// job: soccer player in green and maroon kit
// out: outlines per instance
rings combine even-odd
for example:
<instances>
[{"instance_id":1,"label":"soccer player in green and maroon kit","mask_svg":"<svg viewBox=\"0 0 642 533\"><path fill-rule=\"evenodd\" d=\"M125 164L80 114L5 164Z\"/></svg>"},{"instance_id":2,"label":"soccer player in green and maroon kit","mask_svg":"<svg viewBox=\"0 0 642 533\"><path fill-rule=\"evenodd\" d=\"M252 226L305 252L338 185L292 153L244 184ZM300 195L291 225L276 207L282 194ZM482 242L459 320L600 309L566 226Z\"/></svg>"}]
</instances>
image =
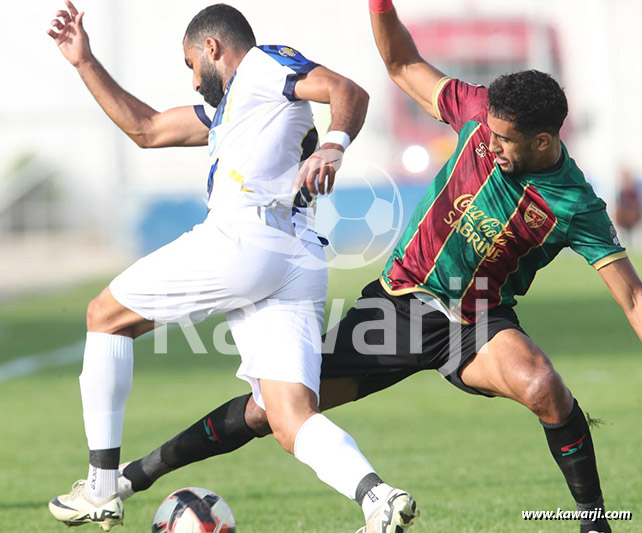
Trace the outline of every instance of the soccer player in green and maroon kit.
<instances>
[{"instance_id":1,"label":"soccer player in green and maroon kit","mask_svg":"<svg viewBox=\"0 0 642 533\"><path fill-rule=\"evenodd\" d=\"M373 35L391 78L432 117L450 124L460 136L454 154L431 183L379 279L364 287L361 297L343 320L326 334L326 344L334 348L324 355L321 394L322 409L360 398L387 387L422 369L437 369L453 384L468 393L510 398L524 405L540 419L551 451L580 510L603 509L604 505L590 431L584 414L545 353L522 330L514 310L515 296L525 294L537 271L548 264L564 248L569 246L595 267L622 308L638 336L642 338L642 285L616 236L602 200L597 197L560 140L559 131L567 113L567 100L555 79L535 70L501 76L487 89L445 76L420 57L411 36L400 22L390 0L370 0ZM126 496L149 487L160 475L194 461L228 452L269 431L265 415L248 396L232 399L153 452L126 467L120 481ZM605 518L581 521L581 533L612 531ZM355 500L371 497L379 480L375 477L358 488ZM369 520L364 532L389 532L384 524ZM211 439L211 428L216 430L217 440ZM369 330L367 323L377 321Z\"/></svg>"}]
</instances>

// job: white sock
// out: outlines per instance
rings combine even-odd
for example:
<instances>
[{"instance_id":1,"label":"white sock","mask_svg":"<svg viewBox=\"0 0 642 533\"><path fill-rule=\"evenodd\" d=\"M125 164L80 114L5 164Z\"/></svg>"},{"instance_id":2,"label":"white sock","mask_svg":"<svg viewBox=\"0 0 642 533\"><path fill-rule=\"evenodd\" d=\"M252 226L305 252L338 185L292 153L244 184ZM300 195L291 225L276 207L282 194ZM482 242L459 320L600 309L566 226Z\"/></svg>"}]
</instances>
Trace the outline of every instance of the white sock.
<instances>
[{"instance_id":1,"label":"white sock","mask_svg":"<svg viewBox=\"0 0 642 533\"><path fill-rule=\"evenodd\" d=\"M385 483L381 483L369 491L368 492L362 501L362 510L366 519L367 520L375 509L380 505L381 501L385 499L392 488Z\"/></svg>"},{"instance_id":2,"label":"white sock","mask_svg":"<svg viewBox=\"0 0 642 533\"><path fill-rule=\"evenodd\" d=\"M133 338L102 333L88 332L86 341L82 372L79 376L86 436L90 450L101 450L121 447L125 406L125 402L131 389L133 377ZM111 474L97 474L96 480L100 479L99 483L92 483L92 471L87 484L90 495L95 499L99 499L98 493L103 494L107 491L111 494L117 492L117 478ZM109 482L110 489L101 486ZM94 488L97 492L94 496Z\"/></svg>"},{"instance_id":3,"label":"white sock","mask_svg":"<svg viewBox=\"0 0 642 533\"><path fill-rule=\"evenodd\" d=\"M86 491L87 493L95 503L99 503L111 496L117 491L118 469L113 470L109 469L102 469L89 465L88 479L86 486Z\"/></svg>"},{"instance_id":4,"label":"white sock","mask_svg":"<svg viewBox=\"0 0 642 533\"><path fill-rule=\"evenodd\" d=\"M319 479L350 499L354 499L359 482L367 475L375 471L367 460L361 453L352 437L321 414L315 414L303 423L297 434L294 446L294 455L298 460L312 468L316 473Z\"/></svg>"}]
</instances>

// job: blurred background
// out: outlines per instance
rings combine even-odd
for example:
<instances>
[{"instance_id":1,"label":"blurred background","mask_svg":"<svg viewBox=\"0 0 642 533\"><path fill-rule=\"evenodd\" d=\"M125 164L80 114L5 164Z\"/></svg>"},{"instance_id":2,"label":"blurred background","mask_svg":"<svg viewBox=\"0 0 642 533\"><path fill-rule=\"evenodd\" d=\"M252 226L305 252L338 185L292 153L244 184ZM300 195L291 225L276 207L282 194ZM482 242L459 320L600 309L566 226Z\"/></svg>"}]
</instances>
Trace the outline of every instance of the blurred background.
<instances>
[{"instance_id":1,"label":"blurred background","mask_svg":"<svg viewBox=\"0 0 642 533\"><path fill-rule=\"evenodd\" d=\"M34 0L13 5L11 17L3 17L0 45L0 298L116 272L133 260L172 239L205 217L206 148L141 150L108 120L45 32L62 1ZM399 0L395 4L425 57L450 75L485 85L502 73L535 67L553 73L566 89L571 111L562 137L587 177L606 202L625 242L632 248L639 246L640 188L642 166L636 117L642 116L642 65L636 57L642 48L642 4L637 0L567 0L535 2L528 0L453 0L446 2ZM448 126L434 122L389 81L374 45L365 0L312 2L229 0L247 16L260 43L285 44L299 49L304 55L354 79L371 93L370 111L364 129L349 151L339 179L349 211L367 213L371 196L363 194L363 180L354 180L354 160L382 168L398 187L403 206L402 218L406 220L424 189L451 152L455 137ZM184 65L181 43L185 27L193 15L207 4L191 0L176 2L78 0L78 9L86 11L85 22L94 53L122 86L158 110L202 102L191 86L191 73ZM336 227L321 203L319 217L322 226L335 233L335 241L358 242L349 226ZM323 133L329 124L329 109L315 105L317 126ZM373 178L386 196L390 180Z\"/></svg>"}]
</instances>

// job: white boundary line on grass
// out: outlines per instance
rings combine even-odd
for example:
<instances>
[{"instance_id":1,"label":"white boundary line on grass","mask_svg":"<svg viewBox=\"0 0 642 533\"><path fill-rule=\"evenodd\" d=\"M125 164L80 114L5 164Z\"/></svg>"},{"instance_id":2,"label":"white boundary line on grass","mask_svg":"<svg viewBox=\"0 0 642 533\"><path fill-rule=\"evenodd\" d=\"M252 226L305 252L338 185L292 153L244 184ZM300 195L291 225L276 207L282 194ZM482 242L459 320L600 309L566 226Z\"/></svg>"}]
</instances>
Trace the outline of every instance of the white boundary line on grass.
<instances>
[{"instance_id":1,"label":"white boundary line on grass","mask_svg":"<svg viewBox=\"0 0 642 533\"><path fill-rule=\"evenodd\" d=\"M16 359L0 364L0 383L8 381L14 378L31 374L44 369L68 365L82 360L84 350L85 340L70 345L51 350L20 357Z\"/></svg>"}]
</instances>

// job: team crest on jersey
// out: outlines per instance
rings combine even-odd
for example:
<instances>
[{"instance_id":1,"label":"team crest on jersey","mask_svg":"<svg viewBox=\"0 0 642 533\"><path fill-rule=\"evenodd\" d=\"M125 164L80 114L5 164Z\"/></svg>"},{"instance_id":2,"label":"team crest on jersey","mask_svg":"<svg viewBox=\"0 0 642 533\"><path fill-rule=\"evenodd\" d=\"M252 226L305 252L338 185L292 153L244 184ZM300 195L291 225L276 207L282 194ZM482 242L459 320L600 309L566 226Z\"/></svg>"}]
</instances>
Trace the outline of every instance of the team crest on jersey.
<instances>
[{"instance_id":1,"label":"team crest on jersey","mask_svg":"<svg viewBox=\"0 0 642 533\"><path fill-rule=\"evenodd\" d=\"M284 57L294 57L297 53L297 51L292 48L288 47L279 47L279 54Z\"/></svg>"},{"instance_id":2,"label":"team crest on jersey","mask_svg":"<svg viewBox=\"0 0 642 533\"><path fill-rule=\"evenodd\" d=\"M214 129L211 129L208 136L208 152L210 156L212 156L216 148L217 142L217 137L215 132Z\"/></svg>"},{"instance_id":3,"label":"team crest on jersey","mask_svg":"<svg viewBox=\"0 0 642 533\"><path fill-rule=\"evenodd\" d=\"M544 225L548 217L548 215L538 207L532 201L524 212L524 219L528 227L532 229L536 229Z\"/></svg>"},{"instance_id":4,"label":"team crest on jersey","mask_svg":"<svg viewBox=\"0 0 642 533\"><path fill-rule=\"evenodd\" d=\"M483 159L485 157L489 154L489 149L487 145L483 142L480 142L478 146L478 147L475 148L475 151L478 156Z\"/></svg>"}]
</instances>

